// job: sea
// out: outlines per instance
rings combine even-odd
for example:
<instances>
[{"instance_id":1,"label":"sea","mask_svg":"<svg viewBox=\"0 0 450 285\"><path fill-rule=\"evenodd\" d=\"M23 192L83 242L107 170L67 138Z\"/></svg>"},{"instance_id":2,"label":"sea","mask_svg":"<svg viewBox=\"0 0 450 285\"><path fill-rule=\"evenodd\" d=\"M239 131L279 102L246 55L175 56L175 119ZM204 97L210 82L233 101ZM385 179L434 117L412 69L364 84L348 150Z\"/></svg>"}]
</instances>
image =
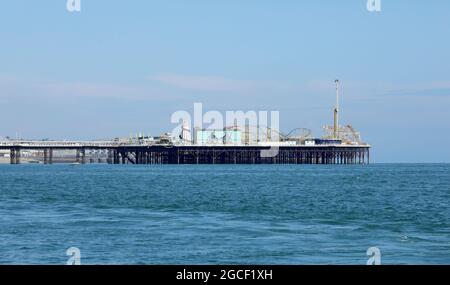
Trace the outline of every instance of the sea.
<instances>
[{"instance_id":1,"label":"sea","mask_svg":"<svg viewBox=\"0 0 450 285\"><path fill-rule=\"evenodd\" d=\"M0 264L50 264L61 265L73 262L74 247L80 264L241 264L347 264L366 265L376 255L380 264L450 264L450 164L381 164L359 165L117 165L95 164L80 165L60 164L51 165L24 164L20 165L0 165Z\"/></svg>"}]
</instances>

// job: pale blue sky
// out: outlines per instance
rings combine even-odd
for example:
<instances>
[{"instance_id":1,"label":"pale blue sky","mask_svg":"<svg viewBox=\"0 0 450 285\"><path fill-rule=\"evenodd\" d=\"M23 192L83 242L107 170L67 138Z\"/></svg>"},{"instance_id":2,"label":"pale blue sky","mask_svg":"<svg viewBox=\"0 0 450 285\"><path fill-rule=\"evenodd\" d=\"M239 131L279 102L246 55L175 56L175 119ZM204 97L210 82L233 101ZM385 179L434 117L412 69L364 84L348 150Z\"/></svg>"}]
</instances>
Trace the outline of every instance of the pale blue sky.
<instances>
[{"instance_id":1,"label":"pale blue sky","mask_svg":"<svg viewBox=\"0 0 450 285\"><path fill-rule=\"evenodd\" d=\"M450 162L450 1L382 0L382 13L369 13L366 8L366 0L327 1L271 0L195 0L133 1L81 0L81 13L67 13L66 0L2 1L0 11L0 136L15 136L16 132L28 138L84 139L126 136L131 132L143 131L155 135L175 127L170 122L170 115L177 110L192 111L194 102L202 102L206 110L279 110L282 130L300 127L312 128L319 137L322 125L331 123L334 100L333 80L338 77L342 83L342 123L349 123L362 132L363 139L373 145L373 162Z\"/></svg>"}]
</instances>

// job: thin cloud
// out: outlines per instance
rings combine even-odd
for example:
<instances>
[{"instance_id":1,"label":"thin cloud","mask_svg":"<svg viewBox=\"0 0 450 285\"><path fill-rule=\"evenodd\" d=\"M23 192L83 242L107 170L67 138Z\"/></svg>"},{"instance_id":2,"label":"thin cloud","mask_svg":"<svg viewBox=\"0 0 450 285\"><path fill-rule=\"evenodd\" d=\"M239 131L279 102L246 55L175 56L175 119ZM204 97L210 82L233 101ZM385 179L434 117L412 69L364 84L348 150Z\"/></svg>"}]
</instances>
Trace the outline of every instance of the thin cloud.
<instances>
[{"instance_id":1,"label":"thin cloud","mask_svg":"<svg viewBox=\"0 0 450 285\"><path fill-rule=\"evenodd\" d=\"M30 80L20 79L12 77L0 77L0 98L9 99L16 97L42 97L49 96L61 98L78 97L111 98L134 100L170 100L175 99L173 95L151 86L141 85L130 85L77 82L55 82Z\"/></svg>"},{"instance_id":2,"label":"thin cloud","mask_svg":"<svg viewBox=\"0 0 450 285\"><path fill-rule=\"evenodd\" d=\"M76 83L52 83L50 84L43 84L36 86L47 94L50 95L65 96L63 95L71 96L94 97L103 97L120 98L137 99L144 98L149 95L146 91L140 88L125 86L109 84Z\"/></svg>"},{"instance_id":3,"label":"thin cloud","mask_svg":"<svg viewBox=\"0 0 450 285\"><path fill-rule=\"evenodd\" d=\"M390 91L386 93L390 95L415 96L450 96L450 82L433 82L433 83L417 85L417 86L411 87L399 88Z\"/></svg>"},{"instance_id":4,"label":"thin cloud","mask_svg":"<svg viewBox=\"0 0 450 285\"><path fill-rule=\"evenodd\" d=\"M367 81L341 80L341 92L343 92L344 96L356 96L360 98L364 97L387 96L450 96L450 82L442 81L444 82L427 82L410 84L389 82L375 81ZM334 84L333 80L313 80L305 83L305 92L318 93L317 94L334 92Z\"/></svg>"},{"instance_id":5,"label":"thin cloud","mask_svg":"<svg viewBox=\"0 0 450 285\"><path fill-rule=\"evenodd\" d=\"M401 95L405 96L409 95L414 96L450 96L450 88L448 89L433 89L413 90L397 90L390 93L390 94L395 95Z\"/></svg>"},{"instance_id":6,"label":"thin cloud","mask_svg":"<svg viewBox=\"0 0 450 285\"><path fill-rule=\"evenodd\" d=\"M259 81L249 80L244 80L232 79L221 76L194 76L190 75L168 74L161 74L154 76L150 76L149 79L168 85L179 88L199 91L220 92L250 93L255 91L262 90L266 87L272 85L272 83L267 83Z\"/></svg>"}]
</instances>

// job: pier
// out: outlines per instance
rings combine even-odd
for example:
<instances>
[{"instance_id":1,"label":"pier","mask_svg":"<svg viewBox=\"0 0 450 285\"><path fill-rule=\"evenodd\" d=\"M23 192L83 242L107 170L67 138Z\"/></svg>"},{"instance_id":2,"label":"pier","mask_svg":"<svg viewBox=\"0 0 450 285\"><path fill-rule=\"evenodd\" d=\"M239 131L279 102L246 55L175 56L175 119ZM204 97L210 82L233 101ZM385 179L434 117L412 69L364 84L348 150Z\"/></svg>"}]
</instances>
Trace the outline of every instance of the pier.
<instances>
[{"instance_id":1,"label":"pier","mask_svg":"<svg viewBox=\"0 0 450 285\"><path fill-rule=\"evenodd\" d=\"M75 162L82 164L90 163L133 164L137 165L144 164L370 164L370 146L362 141L360 133L355 130L352 125L339 125L339 80L335 80L336 88L336 104L333 110L333 126L324 126L325 135L320 138L311 136L311 130L303 128L296 128L287 133L281 132L278 127L274 128L257 123L252 125L244 118L240 125L235 115L233 125L212 129L193 128L187 120L183 120L180 133L173 136L169 133L154 137L136 134L136 138L117 138L113 140L97 141L51 141L21 140L16 135L16 140L11 140L8 136L6 141L0 141L0 151L9 151L10 164L21 164L22 152L32 151L35 159L33 163L51 164L55 162L55 152L68 151L75 152Z\"/></svg>"},{"instance_id":2,"label":"pier","mask_svg":"<svg viewBox=\"0 0 450 285\"><path fill-rule=\"evenodd\" d=\"M279 146L277 155L270 157L265 157L260 154L264 150L269 150L270 146L232 145L209 146L191 145L186 146L180 145L122 145L115 142L42 142L38 141L18 142L0 142L0 150L10 150L10 164L21 164L21 151L29 150L42 152L42 161L45 165L54 163L54 152L63 150L75 152L75 161L81 164L102 162L112 164L235 164L368 164L370 160L370 145L343 145L342 144L309 146L302 145L288 146ZM103 161L99 159L87 159L87 151L102 151L106 157Z\"/></svg>"}]
</instances>

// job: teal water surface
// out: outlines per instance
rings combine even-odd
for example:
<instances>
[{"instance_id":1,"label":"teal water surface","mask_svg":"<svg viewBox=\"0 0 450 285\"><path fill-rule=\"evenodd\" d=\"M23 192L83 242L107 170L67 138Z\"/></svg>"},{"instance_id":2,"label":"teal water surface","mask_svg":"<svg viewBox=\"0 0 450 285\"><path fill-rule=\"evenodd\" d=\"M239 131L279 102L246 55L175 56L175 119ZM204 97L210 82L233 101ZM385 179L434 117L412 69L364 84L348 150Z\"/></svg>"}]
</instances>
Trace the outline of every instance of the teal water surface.
<instances>
[{"instance_id":1,"label":"teal water surface","mask_svg":"<svg viewBox=\"0 0 450 285\"><path fill-rule=\"evenodd\" d=\"M366 250L374 245L380 249L382 264L450 264L450 164L373 164L368 166L312 165L162 165L158 166L102 165L0 165L0 264L65 264L68 258L65 251L70 247L77 247L81 250L81 264L365 264L368 258Z\"/></svg>"}]
</instances>

